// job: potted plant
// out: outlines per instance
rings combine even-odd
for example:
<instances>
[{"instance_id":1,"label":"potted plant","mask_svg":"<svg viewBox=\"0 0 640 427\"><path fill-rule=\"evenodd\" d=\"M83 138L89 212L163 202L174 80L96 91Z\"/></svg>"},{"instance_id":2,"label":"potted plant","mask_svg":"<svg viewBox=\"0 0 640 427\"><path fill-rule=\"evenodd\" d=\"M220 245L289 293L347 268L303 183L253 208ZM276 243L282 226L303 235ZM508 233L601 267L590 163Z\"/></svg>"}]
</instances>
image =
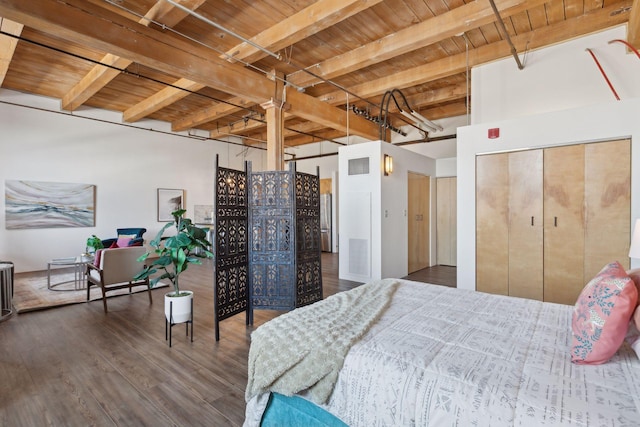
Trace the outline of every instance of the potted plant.
<instances>
[{"instance_id":1,"label":"potted plant","mask_svg":"<svg viewBox=\"0 0 640 427\"><path fill-rule=\"evenodd\" d=\"M97 250L103 248L102 239L98 238L95 234L87 238L86 245L86 253L89 255L94 255Z\"/></svg>"},{"instance_id":2,"label":"potted plant","mask_svg":"<svg viewBox=\"0 0 640 427\"><path fill-rule=\"evenodd\" d=\"M163 273L150 279L151 288L160 281L166 279L170 281L173 286L173 290L165 295L165 315L170 324L182 323L189 320L191 316L191 303L194 292L186 290L180 290L179 283L180 274L186 270L189 264L201 264L201 258L210 258L214 256L208 249L210 245L206 238L206 231L194 225L190 218L183 218L186 210L180 209L171 213L175 221L167 223L149 244L154 249L137 258L139 262L146 262L152 254L155 255L150 263L146 263L142 271L135 276L134 280L149 278L160 270ZM163 237L164 231L175 225L176 234L169 237Z\"/></svg>"}]
</instances>

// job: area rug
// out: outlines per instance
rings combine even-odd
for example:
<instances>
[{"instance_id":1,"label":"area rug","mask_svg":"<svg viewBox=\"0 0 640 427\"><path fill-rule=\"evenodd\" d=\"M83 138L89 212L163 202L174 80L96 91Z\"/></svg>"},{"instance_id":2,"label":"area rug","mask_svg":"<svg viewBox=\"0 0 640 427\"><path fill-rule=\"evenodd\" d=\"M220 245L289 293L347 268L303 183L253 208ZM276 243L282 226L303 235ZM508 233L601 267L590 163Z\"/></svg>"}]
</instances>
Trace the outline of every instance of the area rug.
<instances>
[{"instance_id":1,"label":"area rug","mask_svg":"<svg viewBox=\"0 0 640 427\"><path fill-rule=\"evenodd\" d=\"M86 288L81 290L74 290L74 273L65 271L61 269L51 274L51 282L54 290L48 289L46 272L15 273L14 284L13 306L17 313L21 313L66 305L86 302ZM90 300L100 300L102 296L101 290L93 285L90 292ZM108 293L108 298L129 293L128 289L122 289ZM147 289L140 286L133 288L133 293L143 292ZM168 287L168 284L160 282L153 288Z\"/></svg>"}]
</instances>

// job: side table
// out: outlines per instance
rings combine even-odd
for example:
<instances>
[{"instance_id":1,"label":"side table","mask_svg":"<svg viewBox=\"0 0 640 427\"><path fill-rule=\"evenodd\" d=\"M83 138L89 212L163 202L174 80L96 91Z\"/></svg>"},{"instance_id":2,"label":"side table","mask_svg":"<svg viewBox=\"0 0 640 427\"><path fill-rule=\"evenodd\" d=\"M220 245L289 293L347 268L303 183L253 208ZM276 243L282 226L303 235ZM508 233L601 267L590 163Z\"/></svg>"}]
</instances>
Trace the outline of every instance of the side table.
<instances>
[{"instance_id":1,"label":"side table","mask_svg":"<svg viewBox=\"0 0 640 427\"><path fill-rule=\"evenodd\" d=\"M0 261L0 321L3 321L7 319L13 314L14 310L12 302L13 292L14 266L13 262L7 261Z\"/></svg>"},{"instance_id":2,"label":"side table","mask_svg":"<svg viewBox=\"0 0 640 427\"><path fill-rule=\"evenodd\" d=\"M86 265L91 262L93 262L93 257L82 255L81 256L53 259L47 263L47 289L55 291L72 291L83 290L87 288L86 273ZM51 284L51 273L52 267L73 267L74 279ZM56 287L68 283L73 283L73 288L58 288Z\"/></svg>"}]
</instances>

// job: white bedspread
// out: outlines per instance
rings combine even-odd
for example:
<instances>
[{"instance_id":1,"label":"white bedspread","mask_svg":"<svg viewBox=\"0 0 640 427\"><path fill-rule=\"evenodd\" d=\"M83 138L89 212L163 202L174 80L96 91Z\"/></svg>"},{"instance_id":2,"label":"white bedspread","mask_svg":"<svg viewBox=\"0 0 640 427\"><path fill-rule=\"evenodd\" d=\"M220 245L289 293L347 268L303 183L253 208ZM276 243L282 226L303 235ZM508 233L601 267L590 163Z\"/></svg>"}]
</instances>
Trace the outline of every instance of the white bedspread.
<instances>
[{"instance_id":1,"label":"white bedspread","mask_svg":"<svg viewBox=\"0 0 640 427\"><path fill-rule=\"evenodd\" d=\"M542 426L640 426L640 360L626 343L609 363L597 366L575 365L570 362L571 324L572 307L561 305L487 294L401 280L390 306L375 325L349 351L329 402L323 407L351 426Z\"/></svg>"}]
</instances>

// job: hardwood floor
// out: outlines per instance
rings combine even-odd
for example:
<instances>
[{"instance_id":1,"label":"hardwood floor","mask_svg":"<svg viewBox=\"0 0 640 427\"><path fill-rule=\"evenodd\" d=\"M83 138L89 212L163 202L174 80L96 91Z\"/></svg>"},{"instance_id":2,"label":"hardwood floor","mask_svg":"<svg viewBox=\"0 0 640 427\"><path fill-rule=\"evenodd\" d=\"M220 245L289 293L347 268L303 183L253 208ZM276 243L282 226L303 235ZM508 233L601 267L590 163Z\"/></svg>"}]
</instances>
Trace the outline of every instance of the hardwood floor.
<instances>
[{"instance_id":1,"label":"hardwood floor","mask_svg":"<svg viewBox=\"0 0 640 427\"><path fill-rule=\"evenodd\" d=\"M221 322L221 340L215 342L213 322L213 292L211 263L200 266L191 266L182 278L182 288L194 290L194 342L190 342L181 324L173 327L173 347L169 348L165 335L163 296L167 289L153 290L154 303L150 306L146 293L115 297L109 300L109 312L106 316L99 301L15 315L0 324L0 426L129 426L165 426L172 425L241 426L244 419L244 394L247 378L247 362L251 330L280 313L262 310L254 312L254 327L246 327L244 313ZM355 287L360 283L337 279L338 254L322 254L324 296Z\"/></svg>"}]
</instances>

